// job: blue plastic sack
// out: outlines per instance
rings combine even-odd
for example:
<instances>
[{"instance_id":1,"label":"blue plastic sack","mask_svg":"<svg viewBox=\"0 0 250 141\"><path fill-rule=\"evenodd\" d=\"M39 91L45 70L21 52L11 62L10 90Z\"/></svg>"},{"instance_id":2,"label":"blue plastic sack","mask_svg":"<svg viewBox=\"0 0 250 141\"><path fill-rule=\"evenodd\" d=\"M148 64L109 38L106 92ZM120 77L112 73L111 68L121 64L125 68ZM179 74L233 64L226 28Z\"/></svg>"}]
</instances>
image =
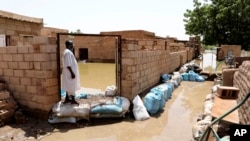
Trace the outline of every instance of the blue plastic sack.
<instances>
[{"instance_id":1,"label":"blue plastic sack","mask_svg":"<svg viewBox=\"0 0 250 141\"><path fill-rule=\"evenodd\" d=\"M170 79L170 75L166 74L162 74L161 77L161 82L165 82L169 80Z\"/></svg>"},{"instance_id":2,"label":"blue plastic sack","mask_svg":"<svg viewBox=\"0 0 250 141\"><path fill-rule=\"evenodd\" d=\"M66 91L62 89L61 90L60 95L62 96L60 97L65 97L66 95Z\"/></svg>"},{"instance_id":3,"label":"blue plastic sack","mask_svg":"<svg viewBox=\"0 0 250 141\"><path fill-rule=\"evenodd\" d=\"M151 89L150 91L158 91L162 92L165 100L166 102L168 99L168 86L164 84L160 84L162 85L159 85Z\"/></svg>"},{"instance_id":4,"label":"blue plastic sack","mask_svg":"<svg viewBox=\"0 0 250 141\"><path fill-rule=\"evenodd\" d=\"M168 87L168 92L167 96L168 94L168 99L170 99L172 95L173 89L172 84L168 83L166 84Z\"/></svg>"},{"instance_id":5,"label":"blue plastic sack","mask_svg":"<svg viewBox=\"0 0 250 141\"><path fill-rule=\"evenodd\" d=\"M144 98L144 105L146 109L149 113L150 114L152 115L157 113L159 111L160 105L160 101L159 97L154 94L156 93L150 92L149 93L148 92Z\"/></svg>"},{"instance_id":6,"label":"blue plastic sack","mask_svg":"<svg viewBox=\"0 0 250 141\"><path fill-rule=\"evenodd\" d=\"M75 97L77 99L87 99L88 95L83 93L79 93L81 94L76 94Z\"/></svg>"},{"instance_id":7,"label":"blue plastic sack","mask_svg":"<svg viewBox=\"0 0 250 141\"><path fill-rule=\"evenodd\" d=\"M196 77L199 75L195 73L195 72L191 70L188 72L189 80L190 81L196 81Z\"/></svg>"},{"instance_id":8,"label":"blue plastic sack","mask_svg":"<svg viewBox=\"0 0 250 141\"><path fill-rule=\"evenodd\" d=\"M122 111L122 101L120 97L119 97L117 98L116 99L116 103L113 103L101 105L101 104L94 107L90 110L90 113L94 113L107 114L120 114Z\"/></svg>"},{"instance_id":9,"label":"blue plastic sack","mask_svg":"<svg viewBox=\"0 0 250 141\"><path fill-rule=\"evenodd\" d=\"M204 82L205 80L202 76L198 75L196 78L196 81L199 82Z\"/></svg>"},{"instance_id":10,"label":"blue plastic sack","mask_svg":"<svg viewBox=\"0 0 250 141\"><path fill-rule=\"evenodd\" d=\"M181 76L182 76L182 80L185 81L189 81L189 74L187 73L182 73Z\"/></svg>"}]
</instances>

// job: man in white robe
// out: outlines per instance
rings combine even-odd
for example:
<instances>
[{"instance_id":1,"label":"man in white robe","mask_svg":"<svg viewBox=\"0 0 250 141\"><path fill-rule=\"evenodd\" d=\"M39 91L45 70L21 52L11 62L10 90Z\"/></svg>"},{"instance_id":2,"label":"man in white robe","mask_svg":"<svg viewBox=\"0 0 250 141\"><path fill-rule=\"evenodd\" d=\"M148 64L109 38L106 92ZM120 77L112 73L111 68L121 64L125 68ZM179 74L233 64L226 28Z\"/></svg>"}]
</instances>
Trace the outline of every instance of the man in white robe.
<instances>
[{"instance_id":1,"label":"man in white robe","mask_svg":"<svg viewBox=\"0 0 250 141\"><path fill-rule=\"evenodd\" d=\"M73 43L71 40L67 40L65 43L66 47L63 54L63 62L62 79L62 89L66 91L66 95L64 103L72 102L70 103L72 104L78 104L75 99L75 92L80 89L80 82L78 66L77 62L73 53Z\"/></svg>"}]
</instances>

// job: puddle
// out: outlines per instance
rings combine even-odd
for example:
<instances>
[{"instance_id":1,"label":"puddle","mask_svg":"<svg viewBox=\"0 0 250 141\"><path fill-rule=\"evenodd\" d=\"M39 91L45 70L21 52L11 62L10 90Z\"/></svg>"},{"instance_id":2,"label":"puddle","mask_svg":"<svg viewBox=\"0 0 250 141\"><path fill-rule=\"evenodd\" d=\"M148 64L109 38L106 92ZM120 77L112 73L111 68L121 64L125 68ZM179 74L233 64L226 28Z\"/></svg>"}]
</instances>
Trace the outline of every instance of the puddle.
<instances>
[{"instance_id":1,"label":"puddle","mask_svg":"<svg viewBox=\"0 0 250 141\"><path fill-rule=\"evenodd\" d=\"M89 63L79 62L78 64L79 68L80 78L81 87L90 88L99 89L103 91L105 90L107 86L116 85L115 68L115 64L111 63Z\"/></svg>"},{"instance_id":2,"label":"puddle","mask_svg":"<svg viewBox=\"0 0 250 141\"><path fill-rule=\"evenodd\" d=\"M189 141L192 137L192 127L199 114L203 113L203 103L206 95L210 93L213 82L193 82L183 81L179 87L174 91L171 99L167 101L163 111L157 115L152 117L148 120L142 121L136 121L133 119L125 119L112 122L111 123L112 119L104 119L100 124L96 123L83 128L65 130L61 131L57 129L49 136L43 138L42 141L67 141L69 140L80 141L132 141ZM95 122L94 118L91 122Z\"/></svg>"}]
</instances>

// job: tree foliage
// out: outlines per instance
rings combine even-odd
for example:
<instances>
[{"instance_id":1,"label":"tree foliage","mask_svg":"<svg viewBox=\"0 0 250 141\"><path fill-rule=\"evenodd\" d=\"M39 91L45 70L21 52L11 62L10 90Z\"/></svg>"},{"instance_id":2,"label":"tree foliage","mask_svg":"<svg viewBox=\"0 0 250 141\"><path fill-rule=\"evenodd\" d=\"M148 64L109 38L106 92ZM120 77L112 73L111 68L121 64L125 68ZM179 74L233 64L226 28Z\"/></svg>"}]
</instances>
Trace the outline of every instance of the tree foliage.
<instances>
[{"instance_id":1,"label":"tree foliage","mask_svg":"<svg viewBox=\"0 0 250 141\"><path fill-rule=\"evenodd\" d=\"M230 44L241 45L245 49L250 49L250 0L204 0L202 3L198 0L193 0L194 5L194 9L192 10L187 9L184 14L184 18L186 34L191 35L200 35L203 39L203 43L212 45L219 44L217 45L226 44Z\"/></svg>"}]
</instances>

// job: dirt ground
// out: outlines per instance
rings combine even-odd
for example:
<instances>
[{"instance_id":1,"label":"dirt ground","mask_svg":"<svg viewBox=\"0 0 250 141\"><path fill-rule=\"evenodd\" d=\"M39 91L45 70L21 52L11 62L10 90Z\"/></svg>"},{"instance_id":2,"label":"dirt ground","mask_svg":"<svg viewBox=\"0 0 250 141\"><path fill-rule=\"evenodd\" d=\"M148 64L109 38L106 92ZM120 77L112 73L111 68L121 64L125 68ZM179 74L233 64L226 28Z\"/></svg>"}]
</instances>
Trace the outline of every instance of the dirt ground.
<instances>
[{"instance_id":1,"label":"dirt ground","mask_svg":"<svg viewBox=\"0 0 250 141\"><path fill-rule=\"evenodd\" d=\"M5 126L1 127L0 128L0 140L3 141L38 141L42 139L42 138L50 135L56 130L65 131L73 129L79 129L84 128L90 126L99 125L118 122L119 122L125 119L93 119L90 121L84 120L80 120L73 124L71 123L61 123L51 124L44 120L40 120L36 118L30 116L26 116L26 120L25 123L16 123L15 120L9 121Z\"/></svg>"}]
</instances>

